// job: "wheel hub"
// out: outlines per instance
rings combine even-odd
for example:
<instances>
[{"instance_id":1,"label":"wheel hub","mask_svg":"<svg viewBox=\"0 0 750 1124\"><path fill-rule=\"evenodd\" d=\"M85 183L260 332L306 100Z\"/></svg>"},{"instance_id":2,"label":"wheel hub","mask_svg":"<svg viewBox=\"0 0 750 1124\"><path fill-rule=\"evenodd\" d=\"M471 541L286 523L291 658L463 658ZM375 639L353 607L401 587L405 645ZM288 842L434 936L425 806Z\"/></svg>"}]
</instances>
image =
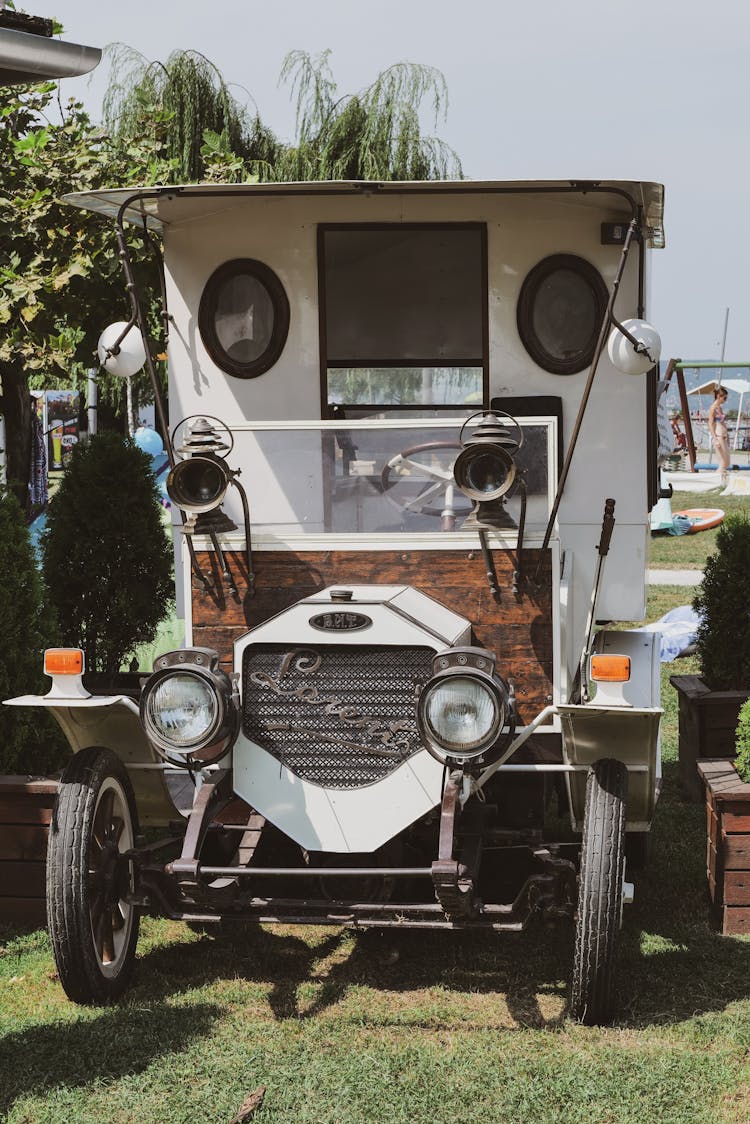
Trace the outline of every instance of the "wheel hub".
<instances>
[{"instance_id":1,"label":"wheel hub","mask_svg":"<svg viewBox=\"0 0 750 1124\"><path fill-rule=\"evenodd\" d=\"M108 841L105 845L102 852L100 869L103 894L106 904L110 905L116 903L126 894L128 887L128 862L123 859L115 841Z\"/></svg>"}]
</instances>

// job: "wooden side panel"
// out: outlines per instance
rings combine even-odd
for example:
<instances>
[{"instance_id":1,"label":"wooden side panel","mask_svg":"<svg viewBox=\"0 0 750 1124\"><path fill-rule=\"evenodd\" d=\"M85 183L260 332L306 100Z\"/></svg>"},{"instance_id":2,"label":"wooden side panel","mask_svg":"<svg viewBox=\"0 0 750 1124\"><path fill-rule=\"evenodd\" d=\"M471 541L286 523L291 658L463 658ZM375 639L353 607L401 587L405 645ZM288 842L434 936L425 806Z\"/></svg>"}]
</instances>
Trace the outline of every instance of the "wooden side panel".
<instances>
[{"instance_id":1,"label":"wooden side panel","mask_svg":"<svg viewBox=\"0 0 750 1124\"><path fill-rule=\"evenodd\" d=\"M253 552L257 593L249 598L243 555L229 552L226 558L237 586L236 597L219 572L215 554L209 552L198 554L201 566L210 577L215 593L206 592L193 575L192 603L194 644L218 649L224 667L231 668L233 642L241 635L301 599L329 586L366 585L410 585L473 622L473 642L497 653L499 673L515 682L521 724L528 722L551 700L553 672L551 555L546 551L538 588L527 581L522 598L511 593L516 552L498 551L493 553L502 595L497 603L490 594L481 551L405 551ZM524 553L524 569L529 578L536 573L539 551L528 551Z\"/></svg>"},{"instance_id":2,"label":"wooden side panel","mask_svg":"<svg viewBox=\"0 0 750 1124\"><path fill-rule=\"evenodd\" d=\"M718 840L718 817L711 803L707 800L706 808L707 818L707 837L709 842L715 846Z\"/></svg>"},{"instance_id":3,"label":"wooden side panel","mask_svg":"<svg viewBox=\"0 0 750 1124\"><path fill-rule=\"evenodd\" d=\"M4 923L43 924L45 920L45 874L48 832L58 785L56 780L15 777L0 777L0 920Z\"/></svg>"},{"instance_id":4,"label":"wooden side panel","mask_svg":"<svg viewBox=\"0 0 750 1124\"><path fill-rule=\"evenodd\" d=\"M724 877L724 894L723 898L725 906L750 906L750 871L731 871L727 870Z\"/></svg>"},{"instance_id":5,"label":"wooden side panel","mask_svg":"<svg viewBox=\"0 0 750 1124\"><path fill-rule=\"evenodd\" d=\"M21 799L16 796L2 796L0 788L0 823L30 824L47 825L51 822L51 808L45 798L35 794L25 799Z\"/></svg>"},{"instance_id":6,"label":"wooden side panel","mask_svg":"<svg viewBox=\"0 0 750 1124\"><path fill-rule=\"evenodd\" d=\"M722 932L726 935L746 935L750 934L750 907L746 906L731 906L725 905L721 913L721 920Z\"/></svg>"},{"instance_id":7,"label":"wooden side panel","mask_svg":"<svg viewBox=\"0 0 750 1124\"><path fill-rule=\"evenodd\" d=\"M723 868L722 857L719 850L709 842L707 850L707 874L711 891L711 897L714 904L719 905L723 902L723 892L724 872Z\"/></svg>"},{"instance_id":8,"label":"wooden side panel","mask_svg":"<svg viewBox=\"0 0 750 1124\"><path fill-rule=\"evenodd\" d=\"M671 676L670 681L678 693L679 711L679 760L680 784L684 794L695 801L702 799L702 789L698 773L706 777L702 770L704 764L711 765L712 758L734 758L736 727L740 708L748 696L748 692L734 691L709 691L699 676Z\"/></svg>"},{"instance_id":9,"label":"wooden side panel","mask_svg":"<svg viewBox=\"0 0 750 1124\"><path fill-rule=\"evenodd\" d=\"M724 807L722 810L722 827L725 832L729 834L736 833L750 833L750 810L741 812L731 810L727 811Z\"/></svg>"},{"instance_id":10,"label":"wooden side panel","mask_svg":"<svg viewBox=\"0 0 750 1124\"><path fill-rule=\"evenodd\" d=\"M721 837L721 851L723 859L724 870L745 871L750 871L750 835L746 834L738 835L729 835L723 830Z\"/></svg>"},{"instance_id":11,"label":"wooden side panel","mask_svg":"<svg viewBox=\"0 0 750 1124\"><path fill-rule=\"evenodd\" d=\"M13 897L28 897L44 899L45 895L45 877L46 861L24 862L10 862L0 861L0 884L3 888L3 895Z\"/></svg>"},{"instance_id":12,"label":"wooden side panel","mask_svg":"<svg viewBox=\"0 0 750 1124\"><path fill-rule=\"evenodd\" d=\"M31 824L23 825L14 825L0 824L0 861L26 861L31 862L45 859L47 850L47 831L45 827Z\"/></svg>"},{"instance_id":13,"label":"wooden side panel","mask_svg":"<svg viewBox=\"0 0 750 1124\"><path fill-rule=\"evenodd\" d=\"M32 925L42 927L46 924L46 906L44 897L27 898L1 897L0 902L0 920L4 923L13 923L28 926Z\"/></svg>"}]
</instances>

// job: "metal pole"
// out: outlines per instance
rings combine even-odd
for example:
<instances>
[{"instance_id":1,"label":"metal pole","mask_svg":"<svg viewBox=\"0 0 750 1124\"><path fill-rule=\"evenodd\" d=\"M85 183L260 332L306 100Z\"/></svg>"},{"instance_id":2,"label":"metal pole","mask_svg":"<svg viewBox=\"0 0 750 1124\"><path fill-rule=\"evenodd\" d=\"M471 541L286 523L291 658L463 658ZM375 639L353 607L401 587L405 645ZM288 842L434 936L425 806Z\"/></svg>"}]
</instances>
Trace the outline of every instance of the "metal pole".
<instances>
[{"instance_id":1,"label":"metal pole","mask_svg":"<svg viewBox=\"0 0 750 1124\"><path fill-rule=\"evenodd\" d=\"M143 342L146 355L146 363L154 395L155 409L163 434L170 468L174 468L176 461L171 439L169 425L153 359L146 320L136 289L136 285L124 230L124 215L129 205L139 199L140 195L136 194L121 204L116 221L116 236L131 306L131 320L139 329Z\"/></svg>"},{"instance_id":2,"label":"metal pole","mask_svg":"<svg viewBox=\"0 0 750 1124\"><path fill-rule=\"evenodd\" d=\"M742 409L744 396L744 392L741 392L739 396L738 412L733 444L733 450L737 451L739 439L742 414Z\"/></svg>"},{"instance_id":3,"label":"metal pole","mask_svg":"<svg viewBox=\"0 0 750 1124\"><path fill-rule=\"evenodd\" d=\"M90 368L87 373L87 412L88 430L89 438L93 436L97 433L98 385L97 380L98 372L96 368Z\"/></svg>"},{"instance_id":4,"label":"metal pole","mask_svg":"<svg viewBox=\"0 0 750 1124\"><path fill-rule=\"evenodd\" d=\"M132 379L130 375L126 379L126 401L128 432L130 437L134 437L133 405L132 388Z\"/></svg>"},{"instance_id":5,"label":"metal pole","mask_svg":"<svg viewBox=\"0 0 750 1124\"><path fill-rule=\"evenodd\" d=\"M750 367L750 360L744 361L684 361L680 360L675 362L674 367L679 370L694 369L717 369L721 370L730 368L734 369Z\"/></svg>"},{"instance_id":6,"label":"metal pole","mask_svg":"<svg viewBox=\"0 0 750 1124\"><path fill-rule=\"evenodd\" d=\"M720 358L723 363L725 357L725 351L729 316L730 310L728 306L725 311L725 316Z\"/></svg>"}]
</instances>

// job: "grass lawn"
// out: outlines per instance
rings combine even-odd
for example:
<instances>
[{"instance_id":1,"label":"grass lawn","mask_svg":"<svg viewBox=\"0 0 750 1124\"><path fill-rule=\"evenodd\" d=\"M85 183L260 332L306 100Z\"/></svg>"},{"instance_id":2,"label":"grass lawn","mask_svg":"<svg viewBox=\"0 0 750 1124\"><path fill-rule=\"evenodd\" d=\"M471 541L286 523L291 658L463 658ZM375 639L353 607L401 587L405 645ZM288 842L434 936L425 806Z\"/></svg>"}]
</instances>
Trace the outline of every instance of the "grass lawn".
<instances>
[{"instance_id":1,"label":"grass lawn","mask_svg":"<svg viewBox=\"0 0 750 1124\"><path fill-rule=\"evenodd\" d=\"M265 1102L252 1120L313 1124L392 1122L651 1124L748 1122L750 1113L750 939L720 937L709 925L705 878L705 812L701 806L682 804L677 791L677 713L669 674L697 670L694 657L663 666L664 788L655 819L652 862L634 875L636 902L626 910L618 983L619 1017L611 1029L583 1028L568 1020L566 990L572 955L571 929L534 927L524 937L404 932L393 939L401 957L394 963L376 946L338 929L244 928L216 936L201 935L178 923L148 919L143 924L135 986L120 1005L106 1009L80 1009L66 1000L56 979L46 934L6 932L0 956L0 1119L11 1121L229 1122L248 1094L264 1084ZM649 620L693 598L693 588L654 586L651 591ZM686 547L709 536L704 533L672 541Z\"/></svg>"},{"instance_id":2,"label":"grass lawn","mask_svg":"<svg viewBox=\"0 0 750 1124\"><path fill-rule=\"evenodd\" d=\"M717 529L710 529L698 533L676 536L663 533L651 535L649 551L649 564L652 568L701 569L706 556L715 549ZM714 507L723 509L726 514L743 513L750 515L750 496L722 496L719 490L705 494L695 494L675 491L671 500L672 511Z\"/></svg>"}]
</instances>

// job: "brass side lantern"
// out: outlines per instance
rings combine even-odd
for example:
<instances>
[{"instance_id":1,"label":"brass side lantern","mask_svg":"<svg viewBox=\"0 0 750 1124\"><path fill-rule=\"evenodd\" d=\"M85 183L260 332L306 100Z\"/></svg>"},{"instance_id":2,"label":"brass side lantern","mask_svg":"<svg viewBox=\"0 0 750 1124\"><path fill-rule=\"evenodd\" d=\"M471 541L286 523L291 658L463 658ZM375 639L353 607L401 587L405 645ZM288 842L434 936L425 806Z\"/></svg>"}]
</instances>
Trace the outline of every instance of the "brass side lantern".
<instances>
[{"instance_id":1,"label":"brass side lantern","mask_svg":"<svg viewBox=\"0 0 750 1124\"><path fill-rule=\"evenodd\" d=\"M210 538L219 561L221 572L230 585L235 596L240 596L225 553L217 536L237 530L237 525L223 510L222 504L230 486L235 486L241 499L244 521L248 594L253 595L255 579L252 563L250 517L247 495L238 478L240 470L231 470L225 459L233 449L234 439L228 427L217 418L206 416L191 416L182 420L173 430L172 443L175 448L178 431L183 430L182 444L174 450L182 458L174 463L167 478L166 489L171 500L186 516L182 531L187 535L194 570L207 587L207 581L198 564L191 536L206 535Z\"/></svg>"},{"instance_id":2,"label":"brass side lantern","mask_svg":"<svg viewBox=\"0 0 750 1124\"><path fill-rule=\"evenodd\" d=\"M509 415L503 415L512 424L506 425L496 413L486 412L469 437L463 436L466 427L473 419L469 418L462 428L460 439L463 448L454 465L454 476L457 485L473 503L473 509L462 525L464 529L502 529L515 528L516 524L506 507L506 498L518 480L515 457L524 442L520 425Z\"/></svg>"},{"instance_id":3,"label":"brass side lantern","mask_svg":"<svg viewBox=\"0 0 750 1124\"><path fill-rule=\"evenodd\" d=\"M166 488L172 502L188 514L189 520L186 529L193 533L202 534L218 533L236 530L236 525L221 507L230 483L236 483L236 473L227 466L225 458L233 447L233 441L228 444L212 422L219 420L205 417L186 418L175 431L181 427L185 428L183 442L175 451L183 458L175 463L168 475Z\"/></svg>"}]
</instances>

